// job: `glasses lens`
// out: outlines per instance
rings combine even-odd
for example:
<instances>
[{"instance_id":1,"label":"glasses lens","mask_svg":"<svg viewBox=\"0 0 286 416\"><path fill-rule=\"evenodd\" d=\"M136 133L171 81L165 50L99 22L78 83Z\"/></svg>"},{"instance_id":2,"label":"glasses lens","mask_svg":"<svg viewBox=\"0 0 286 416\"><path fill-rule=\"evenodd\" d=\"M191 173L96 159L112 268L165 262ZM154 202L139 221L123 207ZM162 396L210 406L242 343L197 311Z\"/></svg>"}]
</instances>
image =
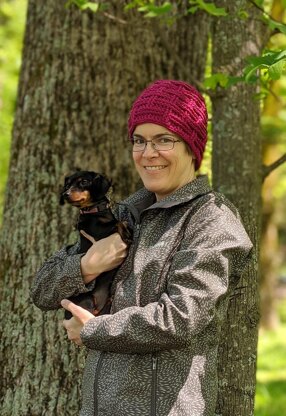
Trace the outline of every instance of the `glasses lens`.
<instances>
[{"instance_id":1,"label":"glasses lens","mask_svg":"<svg viewBox=\"0 0 286 416\"><path fill-rule=\"evenodd\" d=\"M132 139L133 149L134 152L139 151L144 151L146 146L148 142L151 142L154 149L160 151L165 151L173 149L175 140L171 137L167 136L160 136L162 137L158 137L151 139L153 140L148 141L142 138L137 138L137 137Z\"/></svg>"},{"instance_id":2,"label":"glasses lens","mask_svg":"<svg viewBox=\"0 0 286 416\"><path fill-rule=\"evenodd\" d=\"M145 140L140 138L133 138L132 141L133 147L133 151L143 151L145 148Z\"/></svg>"},{"instance_id":3,"label":"glasses lens","mask_svg":"<svg viewBox=\"0 0 286 416\"><path fill-rule=\"evenodd\" d=\"M155 149L163 151L166 150L170 150L173 148L174 144L174 139L168 136L160 136L162 137L154 138L152 141L155 148Z\"/></svg>"}]
</instances>

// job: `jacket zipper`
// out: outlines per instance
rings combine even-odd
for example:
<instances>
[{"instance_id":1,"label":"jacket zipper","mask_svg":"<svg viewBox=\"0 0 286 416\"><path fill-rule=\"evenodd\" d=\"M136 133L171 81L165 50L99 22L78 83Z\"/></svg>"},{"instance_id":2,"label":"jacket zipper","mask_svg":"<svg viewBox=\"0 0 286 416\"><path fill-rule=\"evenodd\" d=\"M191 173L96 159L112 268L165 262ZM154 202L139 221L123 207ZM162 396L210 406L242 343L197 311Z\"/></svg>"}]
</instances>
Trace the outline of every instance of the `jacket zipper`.
<instances>
[{"instance_id":1,"label":"jacket zipper","mask_svg":"<svg viewBox=\"0 0 286 416\"><path fill-rule=\"evenodd\" d=\"M98 392L99 376L102 365L103 360L104 356L104 352L101 352L96 368L96 370L94 382L94 416L97 416L98 414Z\"/></svg>"},{"instance_id":2,"label":"jacket zipper","mask_svg":"<svg viewBox=\"0 0 286 416\"><path fill-rule=\"evenodd\" d=\"M153 355L152 358L152 377L151 396L151 416L156 416L156 412L157 412L156 408L157 400L156 401L157 395L157 379L158 361L158 357L155 355Z\"/></svg>"}]
</instances>

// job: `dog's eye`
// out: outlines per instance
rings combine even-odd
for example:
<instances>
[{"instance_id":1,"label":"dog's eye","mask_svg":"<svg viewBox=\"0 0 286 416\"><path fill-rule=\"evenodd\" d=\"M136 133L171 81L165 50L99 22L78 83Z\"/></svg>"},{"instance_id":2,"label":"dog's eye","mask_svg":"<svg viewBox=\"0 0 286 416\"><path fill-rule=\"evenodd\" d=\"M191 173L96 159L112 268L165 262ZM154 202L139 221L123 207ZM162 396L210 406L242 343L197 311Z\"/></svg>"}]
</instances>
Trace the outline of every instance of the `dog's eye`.
<instances>
[{"instance_id":1,"label":"dog's eye","mask_svg":"<svg viewBox=\"0 0 286 416\"><path fill-rule=\"evenodd\" d=\"M86 186L89 185L89 181L85 179L84 179L80 181L80 183L82 186Z\"/></svg>"}]
</instances>

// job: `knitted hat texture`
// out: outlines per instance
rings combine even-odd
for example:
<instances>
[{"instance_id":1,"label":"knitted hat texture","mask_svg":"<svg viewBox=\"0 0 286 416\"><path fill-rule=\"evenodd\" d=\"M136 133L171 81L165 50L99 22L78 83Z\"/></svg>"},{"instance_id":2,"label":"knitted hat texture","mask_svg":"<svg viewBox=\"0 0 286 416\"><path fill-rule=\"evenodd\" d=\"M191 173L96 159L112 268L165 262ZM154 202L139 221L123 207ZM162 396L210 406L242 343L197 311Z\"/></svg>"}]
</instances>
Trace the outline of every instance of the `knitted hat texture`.
<instances>
[{"instance_id":1,"label":"knitted hat texture","mask_svg":"<svg viewBox=\"0 0 286 416\"><path fill-rule=\"evenodd\" d=\"M208 117L205 102L202 96L194 87L183 81L169 80L158 80L146 88L138 97L133 104L129 115L128 124L129 137L130 140L137 125L148 123L153 123L165 127L172 132L176 134L187 143L196 159L195 167L196 171L200 167L207 139L207 121Z\"/></svg>"}]
</instances>

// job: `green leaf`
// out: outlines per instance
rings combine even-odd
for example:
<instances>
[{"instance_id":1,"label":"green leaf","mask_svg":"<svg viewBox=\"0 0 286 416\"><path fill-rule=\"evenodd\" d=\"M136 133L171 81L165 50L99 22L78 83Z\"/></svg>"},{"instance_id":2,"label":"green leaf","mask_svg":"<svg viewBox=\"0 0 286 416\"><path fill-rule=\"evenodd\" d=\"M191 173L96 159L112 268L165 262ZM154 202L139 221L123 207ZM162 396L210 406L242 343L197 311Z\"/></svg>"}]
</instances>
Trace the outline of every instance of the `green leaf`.
<instances>
[{"instance_id":1,"label":"green leaf","mask_svg":"<svg viewBox=\"0 0 286 416\"><path fill-rule=\"evenodd\" d=\"M198 11L198 6L194 6L192 7L187 10L187 11L192 14L196 13L197 9Z\"/></svg>"},{"instance_id":2,"label":"green leaf","mask_svg":"<svg viewBox=\"0 0 286 416\"><path fill-rule=\"evenodd\" d=\"M218 86L225 87L227 86L229 78L227 74L219 73L218 73L211 75L212 76L206 78L203 83L206 88L214 89Z\"/></svg>"},{"instance_id":3,"label":"green leaf","mask_svg":"<svg viewBox=\"0 0 286 416\"><path fill-rule=\"evenodd\" d=\"M88 2L87 3L82 6L81 5L81 10L84 10L89 9L94 12L97 12L99 8L99 4L98 3L94 3Z\"/></svg>"},{"instance_id":4,"label":"green leaf","mask_svg":"<svg viewBox=\"0 0 286 416\"><path fill-rule=\"evenodd\" d=\"M227 14L224 8L218 8L212 3L205 3L205 7L204 10L210 14L214 16L227 16Z\"/></svg>"},{"instance_id":5,"label":"green leaf","mask_svg":"<svg viewBox=\"0 0 286 416\"><path fill-rule=\"evenodd\" d=\"M279 60L283 58L286 58L286 50L282 50L281 53L280 51L276 57L276 60Z\"/></svg>"},{"instance_id":6,"label":"green leaf","mask_svg":"<svg viewBox=\"0 0 286 416\"><path fill-rule=\"evenodd\" d=\"M87 2L87 0L71 0L70 3L75 5L80 8L82 8Z\"/></svg>"},{"instance_id":7,"label":"green leaf","mask_svg":"<svg viewBox=\"0 0 286 416\"><path fill-rule=\"evenodd\" d=\"M260 7L262 7L264 2L264 0L254 0L254 3Z\"/></svg>"},{"instance_id":8,"label":"green leaf","mask_svg":"<svg viewBox=\"0 0 286 416\"><path fill-rule=\"evenodd\" d=\"M239 18L243 20L245 20L249 18L249 13L245 10L239 10L238 15Z\"/></svg>"},{"instance_id":9,"label":"green leaf","mask_svg":"<svg viewBox=\"0 0 286 416\"><path fill-rule=\"evenodd\" d=\"M132 1L128 4L124 6L124 10L128 11L129 10L137 7L144 6L146 3L146 1L142 0L136 0Z\"/></svg>"},{"instance_id":10,"label":"green leaf","mask_svg":"<svg viewBox=\"0 0 286 416\"><path fill-rule=\"evenodd\" d=\"M266 53L262 56L250 56L246 58L246 61L250 63L253 66L267 65L268 66L273 64L274 62L275 64L275 57L273 56L273 52L270 52Z\"/></svg>"},{"instance_id":11,"label":"green leaf","mask_svg":"<svg viewBox=\"0 0 286 416\"><path fill-rule=\"evenodd\" d=\"M214 16L227 16L227 12L226 12L225 8L219 8L213 3L206 3L202 0L192 0L188 2L191 6L196 6L200 9ZM194 13L193 8L194 7L190 7L192 8L188 10L190 13Z\"/></svg>"},{"instance_id":12,"label":"green leaf","mask_svg":"<svg viewBox=\"0 0 286 416\"><path fill-rule=\"evenodd\" d=\"M104 10L109 7L107 3L101 3L101 4L93 2L89 2L88 0L68 0L65 5L66 7L70 7L72 4L76 6L81 10L86 10L88 9L94 12L96 12L100 10Z\"/></svg>"},{"instance_id":13,"label":"green leaf","mask_svg":"<svg viewBox=\"0 0 286 416\"><path fill-rule=\"evenodd\" d=\"M268 17L267 16L266 20L269 26L272 30L278 30L282 33L286 35L286 25L283 23L278 22Z\"/></svg>"},{"instance_id":14,"label":"green leaf","mask_svg":"<svg viewBox=\"0 0 286 416\"><path fill-rule=\"evenodd\" d=\"M228 77L228 82L226 86L228 88L238 83L243 81L244 79L243 77L229 76Z\"/></svg>"},{"instance_id":15,"label":"green leaf","mask_svg":"<svg viewBox=\"0 0 286 416\"><path fill-rule=\"evenodd\" d=\"M172 4L168 2L165 2L164 4L160 6L156 6L152 4L145 5L138 8L138 11L141 12L145 13L145 17L157 17L165 14L171 11L172 7Z\"/></svg>"},{"instance_id":16,"label":"green leaf","mask_svg":"<svg viewBox=\"0 0 286 416\"><path fill-rule=\"evenodd\" d=\"M258 65L251 65L244 68L244 78L246 82L253 82L257 80L258 79L257 72L258 71L263 68L267 68L269 66L261 64L256 64Z\"/></svg>"},{"instance_id":17,"label":"green leaf","mask_svg":"<svg viewBox=\"0 0 286 416\"><path fill-rule=\"evenodd\" d=\"M272 80L276 80L280 78L284 71L285 67L286 60L282 59L281 60L270 66L268 72L269 72L269 76Z\"/></svg>"}]
</instances>

